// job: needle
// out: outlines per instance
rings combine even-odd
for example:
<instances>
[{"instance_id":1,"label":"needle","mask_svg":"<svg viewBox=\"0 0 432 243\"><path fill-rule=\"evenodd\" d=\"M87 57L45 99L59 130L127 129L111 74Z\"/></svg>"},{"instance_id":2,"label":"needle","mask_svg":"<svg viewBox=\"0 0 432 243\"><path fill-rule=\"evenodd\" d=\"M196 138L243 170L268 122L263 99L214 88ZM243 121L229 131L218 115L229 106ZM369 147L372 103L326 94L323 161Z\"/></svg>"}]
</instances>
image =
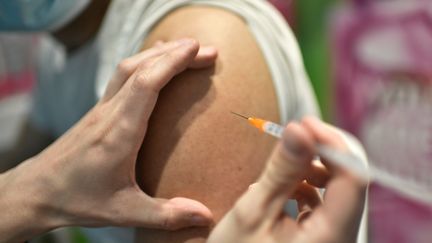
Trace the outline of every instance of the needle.
<instances>
[{"instance_id":1,"label":"needle","mask_svg":"<svg viewBox=\"0 0 432 243\"><path fill-rule=\"evenodd\" d=\"M231 112L231 113L236 115L240 117L248 120L250 118L247 117L232 111Z\"/></svg>"},{"instance_id":2,"label":"needle","mask_svg":"<svg viewBox=\"0 0 432 243\"><path fill-rule=\"evenodd\" d=\"M340 152L328 146L319 144L317 146L318 154L319 156L327 159L337 165L341 166L358 175L361 179L368 180L368 173L367 169L364 164L359 157L353 155ZM282 138L285 127L275 123L265 120L259 118L251 117L247 117L238 113L231 111L231 113L247 120L248 120L249 124L259 129L260 131L268 134L278 138Z\"/></svg>"}]
</instances>

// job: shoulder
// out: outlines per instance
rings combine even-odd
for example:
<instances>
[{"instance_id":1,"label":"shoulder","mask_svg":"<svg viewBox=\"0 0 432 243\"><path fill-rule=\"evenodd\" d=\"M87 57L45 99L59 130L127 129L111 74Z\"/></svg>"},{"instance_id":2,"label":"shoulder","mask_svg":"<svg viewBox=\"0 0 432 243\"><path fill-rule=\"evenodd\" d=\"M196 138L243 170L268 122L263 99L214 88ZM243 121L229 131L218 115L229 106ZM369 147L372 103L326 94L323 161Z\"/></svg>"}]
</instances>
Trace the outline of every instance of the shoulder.
<instances>
[{"instance_id":1,"label":"shoulder","mask_svg":"<svg viewBox=\"0 0 432 243\"><path fill-rule=\"evenodd\" d=\"M167 15L155 26L145 42L145 48L158 40L166 41L179 38L189 37L198 39L202 45L214 45L222 50L222 54L227 52L232 53L250 52L256 50L257 46L254 38L250 32L246 24L241 17L230 11L220 8L204 6L185 6L177 9Z\"/></svg>"},{"instance_id":2,"label":"shoulder","mask_svg":"<svg viewBox=\"0 0 432 243\"><path fill-rule=\"evenodd\" d=\"M249 106L251 114L255 109L269 111L256 114L279 122L277 100L272 78L269 69L259 46L244 20L233 12L221 8L202 6L186 6L169 13L154 27L145 41L143 48L144 50L158 41L168 41L187 37L197 39L201 45L210 45L216 47L219 53L218 59L211 76L212 88L222 91L226 95L219 95L215 103L223 105L231 102L232 108ZM209 71L189 70L179 78L198 76L202 78L204 74L209 75ZM170 82L169 86L176 86ZM249 100L255 96L255 100Z\"/></svg>"}]
</instances>

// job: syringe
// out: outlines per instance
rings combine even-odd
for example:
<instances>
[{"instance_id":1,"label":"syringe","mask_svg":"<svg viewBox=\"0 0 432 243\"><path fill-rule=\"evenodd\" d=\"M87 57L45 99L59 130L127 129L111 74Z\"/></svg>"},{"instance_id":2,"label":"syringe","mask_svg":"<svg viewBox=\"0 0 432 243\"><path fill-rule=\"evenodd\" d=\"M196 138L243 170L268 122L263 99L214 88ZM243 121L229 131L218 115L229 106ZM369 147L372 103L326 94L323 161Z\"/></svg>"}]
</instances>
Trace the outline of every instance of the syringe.
<instances>
[{"instance_id":1,"label":"syringe","mask_svg":"<svg viewBox=\"0 0 432 243\"><path fill-rule=\"evenodd\" d=\"M341 152L326 145L318 144L316 146L317 152L319 156L326 159L330 163L332 163L345 169L356 175L361 179L365 181L369 181L369 176L367 168L364 164L361 159L351 153L347 153ZM261 131L268 134L281 139L285 128L278 124L262 119L253 117L249 117L230 111L234 114L244 119L248 120L251 125L257 128Z\"/></svg>"}]
</instances>

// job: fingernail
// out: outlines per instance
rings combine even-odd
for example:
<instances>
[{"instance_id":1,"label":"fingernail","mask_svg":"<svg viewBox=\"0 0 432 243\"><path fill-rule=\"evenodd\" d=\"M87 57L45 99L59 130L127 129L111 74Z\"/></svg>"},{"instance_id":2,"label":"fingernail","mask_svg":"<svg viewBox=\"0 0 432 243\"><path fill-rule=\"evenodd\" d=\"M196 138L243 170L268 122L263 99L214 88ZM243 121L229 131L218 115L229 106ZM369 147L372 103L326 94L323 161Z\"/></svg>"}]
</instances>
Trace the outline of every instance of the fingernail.
<instances>
[{"instance_id":1,"label":"fingernail","mask_svg":"<svg viewBox=\"0 0 432 243\"><path fill-rule=\"evenodd\" d=\"M202 47L199 52L199 54L204 55L216 55L217 53L217 49L214 47Z\"/></svg>"},{"instance_id":2,"label":"fingernail","mask_svg":"<svg viewBox=\"0 0 432 243\"><path fill-rule=\"evenodd\" d=\"M165 44L163 41L159 40L155 42L154 46L157 47L161 46Z\"/></svg>"},{"instance_id":3,"label":"fingernail","mask_svg":"<svg viewBox=\"0 0 432 243\"><path fill-rule=\"evenodd\" d=\"M254 183L250 185L249 184L248 190L250 190L257 186L258 183Z\"/></svg>"},{"instance_id":4,"label":"fingernail","mask_svg":"<svg viewBox=\"0 0 432 243\"><path fill-rule=\"evenodd\" d=\"M307 147L300 143L299 139L294 135L292 131L288 130L288 134L284 136L283 142L283 146L287 153L288 152L290 154L296 156L294 157L299 157L301 158L307 155ZM290 126L297 126L297 124L293 124Z\"/></svg>"},{"instance_id":5,"label":"fingernail","mask_svg":"<svg viewBox=\"0 0 432 243\"><path fill-rule=\"evenodd\" d=\"M176 42L180 45L190 45L195 42L195 40L187 38L184 38L179 40Z\"/></svg>"},{"instance_id":6,"label":"fingernail","mask_svg":"<svg viewBox=\"0 0 432 243\"><path fill-rule=\"evenodd\" d=\"M289 152L295 155L296 156L302 156L304 153L304 147L300 145L296 139L292 136L288 136L284 141L284 148Z\"/></svg>"},{"instance_id":7,"label":"fingernail","mask_svg":"<svg viewBox=\"0 0 432 243\"><path fill-rule=\"evenodd\" d=\"M194 215L193 217L192 215L191 221L193 225L198 226L205 226L210 225L211 221L207 218L200 215Z\"/></svg>"}]
</instances>

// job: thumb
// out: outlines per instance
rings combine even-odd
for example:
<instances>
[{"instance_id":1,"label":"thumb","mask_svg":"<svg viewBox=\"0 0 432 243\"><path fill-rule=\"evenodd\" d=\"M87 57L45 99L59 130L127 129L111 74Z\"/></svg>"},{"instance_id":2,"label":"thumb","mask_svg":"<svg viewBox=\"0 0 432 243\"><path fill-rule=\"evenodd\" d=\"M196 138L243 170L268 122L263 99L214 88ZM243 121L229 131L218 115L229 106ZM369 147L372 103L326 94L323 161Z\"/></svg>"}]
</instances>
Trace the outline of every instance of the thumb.
<instances>
[{"instance_id":1,"label":"thumb","mask_svg":"<svg viewBox=\"0 0 432 243\"><path fill-rule=\"evenodd\" d=\"M124 226L131 226L157 229L172 230L196 226L207 226L213 223L213 216L210 210L200 202L185 198L177 197L169 200L165 199L153 198L140 191L128 195L126 199L118 200L122 203L117 208L121 208L120 217L116 217L116 220L121 218L120 224Z\"/></svg>"},{"instance_id":2,"label":"thumb","mask_svg":"<svg viewBox=\"0 0 432 243\"><path fill-rule=\"evenodd\" d=\"M197 226L207 226L213 223L213 216L210 210L200 202L186 198L177 197L169 200L163 199L152 199L156 201L156 212L157 216L155 218L156 227L160 225L162 229L175 230L188 227Z\"/></svg>"},{"instance_id":3,"label":"thumb","mask_svg":"<svg viewBox=\"0 0 432 243\"><path fill-rule=\"evenodd\" d=\"M292 195L310 167L313 157L314 149L312 136L307 131L307 130L297 123L292 122L285 129L281 142L276 147L267 163L265 170L254 189L257 194L254 200L262 203L264 208L269 208L268 217L278 217L282 209L288 198Z\"/></svg>"}]
</instances>

